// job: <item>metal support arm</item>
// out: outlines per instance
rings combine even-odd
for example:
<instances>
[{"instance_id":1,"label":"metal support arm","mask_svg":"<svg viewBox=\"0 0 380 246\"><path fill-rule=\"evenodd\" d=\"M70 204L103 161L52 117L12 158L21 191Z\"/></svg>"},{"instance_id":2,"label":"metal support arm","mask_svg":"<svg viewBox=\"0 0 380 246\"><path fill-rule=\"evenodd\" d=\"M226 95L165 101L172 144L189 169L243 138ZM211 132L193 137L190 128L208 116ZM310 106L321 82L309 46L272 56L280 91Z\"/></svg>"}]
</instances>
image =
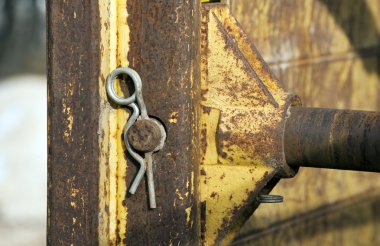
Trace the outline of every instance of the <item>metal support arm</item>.
<instances>
[{"instance_id":1,"label":"metal support arm","mask_svg":"<svg viewBox=\"0 0 380 246\"><path fill-rule=\"evenodd\" d=\"M294 166L299 166L363 171L380 172L380 112L374 112L316 108L294 107L290 109L290 116L286 122L284 142L286 160L289 165Z\"/></svg>"}]
</instances>

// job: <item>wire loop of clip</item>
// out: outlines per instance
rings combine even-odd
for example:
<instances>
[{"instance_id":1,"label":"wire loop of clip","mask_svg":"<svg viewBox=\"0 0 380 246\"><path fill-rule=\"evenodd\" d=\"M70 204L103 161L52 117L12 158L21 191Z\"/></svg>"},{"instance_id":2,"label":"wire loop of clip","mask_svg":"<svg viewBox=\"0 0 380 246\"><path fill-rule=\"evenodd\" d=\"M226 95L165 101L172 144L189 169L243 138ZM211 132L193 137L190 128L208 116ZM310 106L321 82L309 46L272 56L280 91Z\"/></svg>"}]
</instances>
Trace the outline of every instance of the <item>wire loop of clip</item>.
<instances>
[{"instance_id":1,"label":"wire loop of clip","mask_svg":"<svg viewBox=\"0 0 380 246\"><path fill-rule=\"evenodd\" d=\"M107 78L106 90L109 97L112 101L120 105L128 106L133 110L124 128L124 138L126 149L131 156L137 161L140 167L136 176L129 189L130 194L135 194L136 191L145 173L147 172L148 184L148 188L150 208L156 208L155 192L153 174L153 159L152 157L153 151L145 153L145 158L133 150L128 140L127 134L129 129L130 129L139 117L143 119L149 119L149 118L142 94L142 84L141 79L137 72L131 68L121 67L114 70ZM127 75L133 80L135 92L127 98L119 97L116 92L114 86L116 78L121 75Z\"/></svg>"}]
</instances>

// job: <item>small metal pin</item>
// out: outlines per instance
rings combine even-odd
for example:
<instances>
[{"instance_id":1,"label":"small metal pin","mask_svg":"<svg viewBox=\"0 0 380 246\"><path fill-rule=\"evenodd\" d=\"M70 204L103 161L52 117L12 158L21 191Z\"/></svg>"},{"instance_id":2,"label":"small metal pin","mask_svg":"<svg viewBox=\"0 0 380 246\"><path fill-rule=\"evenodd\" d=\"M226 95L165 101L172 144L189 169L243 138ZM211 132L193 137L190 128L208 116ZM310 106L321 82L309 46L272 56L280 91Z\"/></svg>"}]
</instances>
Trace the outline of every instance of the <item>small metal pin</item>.
<instances>
[{"instance_id":1,"label":"small metal pin","mask_svg":"<svg viewBox=\"0 0 380 246\"><path fill-rule=\"evenodd\" d=\"M158 151L163 147L166 136L164 127L156 120L149 118L142 94L142 84L141 79L137 72L130 68L121 67L114 70L107 78L106 90L108 95L111 100L120 105L128 106L132 108L132 113L130 116L124 129L124 138L126 149L131 156L139 163L140 167L138 172L129 190L131 194L135 193L145 173L147 174L148 189L150 208L156 208L154 181L153 170L153 159L152 155L154 151ZM144 121L148 122L148 126L152 122L158 126L160 139L159 144L154 148L137 150L145 153L144 158L133 149L138 141L130 143L131 136L128 135L129 131L136 123L136 121ZM115 90L114 85L116 78L121 75L128 75L134 83L135 91L129 98L123 98L118 96ZM138 132L134 131L134 136L139 136Z\"/></svg>"},{"instance_id":2,"label":"small metal pin","mask_svg":"<svg viewBox=\"0 0 380 246\"><path fill-rule=\"evenodd\" d=\"M284 201L283 196L277 195L259 195L258 198L258 202L263 203L280 203Z\"/></svg>"}]
</instances>

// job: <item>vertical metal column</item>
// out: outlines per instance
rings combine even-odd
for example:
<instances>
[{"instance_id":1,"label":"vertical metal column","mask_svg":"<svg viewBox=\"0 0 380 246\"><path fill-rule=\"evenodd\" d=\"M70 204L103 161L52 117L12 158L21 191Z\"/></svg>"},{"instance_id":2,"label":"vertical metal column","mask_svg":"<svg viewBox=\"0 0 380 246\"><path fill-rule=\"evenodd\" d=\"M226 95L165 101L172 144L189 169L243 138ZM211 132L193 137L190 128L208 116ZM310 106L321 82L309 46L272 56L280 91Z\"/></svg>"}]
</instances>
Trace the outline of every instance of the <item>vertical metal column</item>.
<instances>
[{"instance_id":1,"label":"vertical metal column","mask_svg":"<svg viewBox=\"0 0 380 246\"><path fill-rule=\"evenodd\" d=\"M99 126L99 93L98 78L100 71L100 51L99 47L100 31L100 25L97 1L76 1L48 0L47 5L48 72L48 208L47 245L98 245L98 208L99 148L97 131Z\"/></svg>"},{"instance_id":2,"label":"vertical metal column","mask_svg":"<svg viewBox=\"0 0 380 246\"><path fill-rule=\"evenodd\" d=\"M48 48L49 113L48 202L48 237L47 241L49 245L98 245L100 233L102 242L132 245L195 245L199 244L198 183L198 141L197 124L199 96L197 87L200 82L199 60L200 2L196 0L164 1L126 1L127 13L123 22L124 33L129 33L129 38L119 35L121 31L111 21L102 19L117 15L113 10L100 7L115 2L99 1L81 1L47 0ZM117 57L117 65L126 64L137 71L142 78L144 99L149 112L152 116L160 119L166 127L167 137L165 147L154 156L157 209L149 210L145 180L134 196L119 193L117 186L111 188L117 192L107 194L114 204L117 199L123 199L122 205L127 212L123 221L116 221L115 217L109 218L117 229L109 229L109 221L104 221L102 215L108 213L114 215L118 212L117 207L99 206L100 196L99 187L117 185L107 180L98 181L100 177L109 177L101 170L110 170L107 145L103 148L100 137L104 132L104 127L110 127L99 119L105 108L111 112L123 110L104 100L100 81L106 80L102 63L105 50L120 51L119 43L129 45L128 52ZM127 164L126 176L120 176L128 187L137 171L132 159L125 153ZM117 42L105 42L102 38L104 28L111 35L117 37ZM121 136L115 134L106 137L119 141ZM117 114L110 114L111 120L117 121ZM126 2L117 1L117 9ZM117 154L123 157L122 148ZM114 175L118 176L118 170L113 170ZM117 236L110 240L110 234ZM99 228L107 228L99 233Z\"/></svg>"},{"instance_id":3,"label":"vertical metal column","mask_svg":"<svg viewBox=\"0 0 380 246\"><path fill-rule=\"evenodd\" d=\"M160 119L166 125L167 137L164 148L154 156L157 209L153 210L148 209L146 192L141 189L133 196L126 199L126 205L128 209L125 244L130 245L197 245L199 241L198 231L199 231L197 183L198 171L197 117L199 98L197 91L200 80L199 42L200 28L200 2L195 0L161 1L142 0L129 2L127 9L129 16L127 20L130 27L130 51L128 55L129 66L139 73L143 82L143 94L145 103L150 114ZM128 183L133 179L136 169L134 165L128 165L126 178ZM140 187L145 187L145 180Z\"/></svg>"}]
</instances>

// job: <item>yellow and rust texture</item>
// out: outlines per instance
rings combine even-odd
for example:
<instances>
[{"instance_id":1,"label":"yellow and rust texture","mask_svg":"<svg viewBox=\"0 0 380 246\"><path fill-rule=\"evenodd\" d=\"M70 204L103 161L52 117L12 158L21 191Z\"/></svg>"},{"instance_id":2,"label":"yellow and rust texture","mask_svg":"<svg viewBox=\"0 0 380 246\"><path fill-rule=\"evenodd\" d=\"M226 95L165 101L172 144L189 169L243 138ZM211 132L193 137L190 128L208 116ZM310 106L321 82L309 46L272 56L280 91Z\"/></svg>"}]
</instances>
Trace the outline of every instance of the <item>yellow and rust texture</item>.
<instances>
[{"instance_id":1,"label":"yellow and rust texture","mask_svg":"<svg viewBox=\"0 0 380 246\"><path fill-rule=\"evenodd\" d=\"M301 96L304 106L380 111L379 41L380 25L380 2L376 0L357 1L351 0L327 1L317 0L295 1L281 1L235 0L230 4L231 10L258 49L288 91ZM380 214L377 208L378 203L362 202L351 203L364 194L371 193L377 201L380 196L379 188L380 184L378 174L344 171L301 168L294 179L283 180L274 188L273 193L284 195L285 200L284 204L260 206L241 232L250 235L243 243L259 245L358 245L376 245L380 238L378 224ZM351 211L335 211L336 216L330 214L330 208L342 203L349 204L343 208ZM317 215L305 221L309 213L317 213Z\"/></svg>"},{"instance_id":2,"label":"yellow and rust texture","mask_svg":"<svg viewBox=\"0 0 380 246\"><path fill-rule=\"evenodd\" d=\"M48 245L55 245L194 245L198 244L199 234L198 169L199 163L198 120L200 72L199 67L199 41L200 1L177 1L173 2L105 0L94 1L47 1L48 18L49 100L49 167ZM108 74L118 66L128 66L137 70L142 77L144 99L150 114L161 119L168 133L167 143L162 151L154 155L157 209L149 210L146 185L144 180L134 196L127 195L127 190L137 171L137 166L125 152L122 136L123 128L128 118L128 109L110 103L106 94L105 85ZM117 90L120 95L130 93L123 83L118 83Z\"/></svg>"},{"instance_id":3,"label":"yellow and rust texture","mask_svg":"<svg viewBox=\"0 0 380 246\"><path fill-rule=\"evenodd\" d=\"M98 3L93 1L47 1L48 75L48 198L47 245L98 245L98 206L99 150L97 133L99 124L99 89L98 78L100 71L100 57L99 53L100 27Z\"/></svg>"},{"instance_id":4,"label":"yellow and rust texture","mask_svg":"<svg viewBox=\"0 0 380 246\"><path fill-rule=\"evenodd\" d=\"M294 175L294 170L287 167L284 157L282 144L285 118L288 107L293 104L300 104L298 98L284 92L278 81L269 69L236 21L229 13L227 5L217 4L203 5L202 12L201 39L201 115L200 119L201 149L200 184L201 206L201 235L205 245L224 244L228 243L247 217L248 210L251 214L258 205L255 201L258 194L274 176L288 177Z\"/></svg>"},{"instance_id":5,"label":"yellow and rust texture","mask_svg":"<svg viewBox=\"0 0 380 246\"><path fill-rule=\"evenodd\" d=\"M127 164L124 151L124 144L121 138L124 126L128 118L129 114L125 109L120 108L114 104L110 104L106 94L105 85L108 74L118 66L128 66L128 61L125 56L128 52L129 29L126 22L127 14L125 1L113 1L105 0L99 2L99 8L101 28L101 38L100 42L101 60L101 72L99 75L100 112L99 119L99 142L100 154L99 171L100 175L99 180L99 200L100 220L98 232L100 245L116 244L118 238L125 239L125 232L127 208L123 204L127 189L125 181L126 169ZM123 94L119 84L117 88L118 93Z\"/></svg>"},{"instance_id":6,"label":"yellow and rust texture","mask_svg":"<svg viewBox=\"0 0 380 246\"><path fill-rule=\"evenodd\" d=\"M198 166L199 166L197 129L199 101L198 85L200 84L199 59L199 44L200 2L184 0L176 1L157 1L145 0L143 1L131 1L127 3L128 19L130 30L130 50L128 54L128 59L132 68L136 69L142 78L144 99L149 113L162 121L166 127L167 137L164 148L154 155L157 209L151 211L147 207L147 193L141 191L126 200L128 209L126 234L127 244L150 245L195 245L199 243L198 184ZM133 178L137 168L129 166L127 170L127 182ZM141 187L145 186L143 181Z\"/></svg>"},{"instance_id":7,"label":"yellow and rust texture","mask_svg":"<svg viewBox=\"0 0 380 246\"><path fill-rule=\"evenodd\" d=\"M198 1L176 1L168 2L144 1L106 0L99 3L101 26L101 72L99 77L100 105L99 146L101 152L99 168L100 176L99 191L100 195L99 206L100 211L99 240L102 245L167 245L198 244L199 237L198 198L198 162L199 164L197 129L199 98L197 87L200 83L199 60L199 28L200 18ZM162 121L166 128L168 137L164 149L154 155L157 209L149 210L146 182L142 181L135 195L127 195L127 190L137 172L137 165L125 152L122 131L128 117L128 109L111 104L106 96L105 81L108 74L117 66L127 66L136 70L142 78L144 99L149 113ZM130 93L121 83L117 88L120 95Z\"/></svg>"}]
</instances>

